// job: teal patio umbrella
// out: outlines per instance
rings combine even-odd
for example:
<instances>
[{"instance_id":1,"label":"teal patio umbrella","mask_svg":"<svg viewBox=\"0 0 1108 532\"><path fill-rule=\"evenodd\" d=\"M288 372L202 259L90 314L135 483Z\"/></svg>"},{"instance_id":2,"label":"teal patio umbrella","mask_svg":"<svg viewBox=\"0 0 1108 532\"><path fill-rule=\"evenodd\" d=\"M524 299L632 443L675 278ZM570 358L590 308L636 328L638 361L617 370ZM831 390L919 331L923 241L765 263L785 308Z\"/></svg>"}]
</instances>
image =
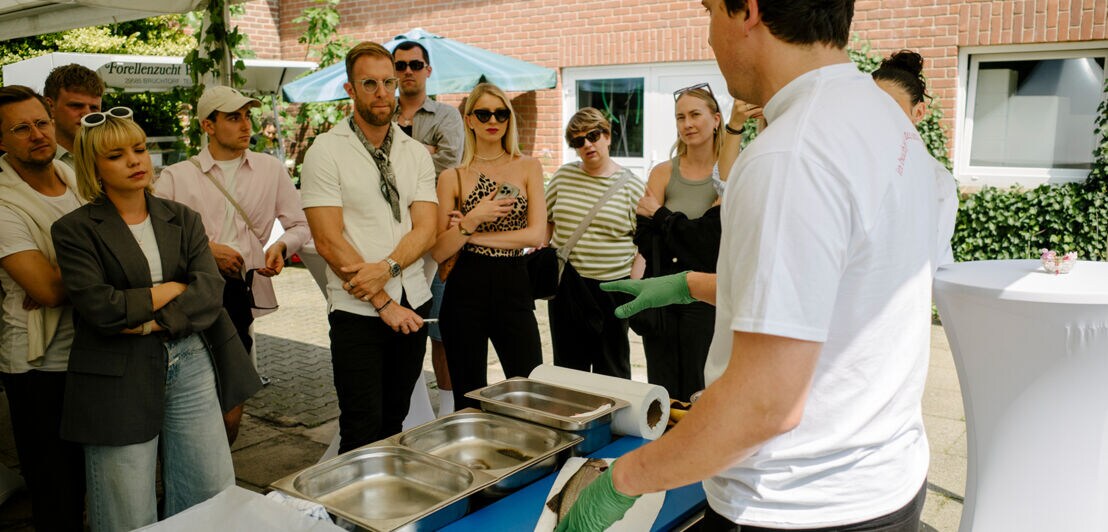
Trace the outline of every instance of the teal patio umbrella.
<instances>
[{"instance_id":1,"label":"teal patio umbrella","mask_svg":"<svg viewBox=\"0 0 1108 532\"><path fill-rule=\"evenodd\" d=\"M416 41L427 49L433 71L427 82L427 91L429 95L468 92L480 82L485 81L495 84L505 91L516 92L552 88L556 86L556 71L436 35L417 28L395 37L383 45L391 51L399 44L406 41ZM337 63L284 85L282 90L286 101L297 103L333 101L348 98L342 86L347 80L344 63Z\"/></svg>"}]
</instances>

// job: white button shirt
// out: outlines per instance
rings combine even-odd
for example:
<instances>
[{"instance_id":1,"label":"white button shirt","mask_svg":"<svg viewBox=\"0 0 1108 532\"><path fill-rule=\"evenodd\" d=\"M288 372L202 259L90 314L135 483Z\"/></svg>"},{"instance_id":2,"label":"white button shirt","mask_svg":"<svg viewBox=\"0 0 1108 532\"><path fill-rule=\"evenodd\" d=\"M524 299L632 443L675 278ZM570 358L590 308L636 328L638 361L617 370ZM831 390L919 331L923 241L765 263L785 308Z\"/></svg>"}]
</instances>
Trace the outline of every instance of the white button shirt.
<instances>
[{"instance_id":1,"label":"white button shirt","mask_svg":"<svg viewBox=\"0 0 1108 532\"><path fill-rule=\"evenodd\" d=\"M392 252L403 237L412 230L410 207L412 203L422 201L437 204L436 179L433 162L426 148L406 135L396 125L392 125L393 142L389 156L399 190L401 219L398 223L380 189L380 174L374 161L350 127L348 120L343 120L329 131L318 136L305 156L301 177L302 204L305 209L316 207L341 207L344 225L343 236L368 263L382 261ZM431 298L429 279L425 273L424 258L420 258L405 267L400 276L387 281L385 292L398 303L404 295L413 308L420 306ZM377 316L373 306L352 296L342 288L343 281L328 267L327 274L327 288L331 310L339 310L366 316Z\"/></svg>"}]
</instances>

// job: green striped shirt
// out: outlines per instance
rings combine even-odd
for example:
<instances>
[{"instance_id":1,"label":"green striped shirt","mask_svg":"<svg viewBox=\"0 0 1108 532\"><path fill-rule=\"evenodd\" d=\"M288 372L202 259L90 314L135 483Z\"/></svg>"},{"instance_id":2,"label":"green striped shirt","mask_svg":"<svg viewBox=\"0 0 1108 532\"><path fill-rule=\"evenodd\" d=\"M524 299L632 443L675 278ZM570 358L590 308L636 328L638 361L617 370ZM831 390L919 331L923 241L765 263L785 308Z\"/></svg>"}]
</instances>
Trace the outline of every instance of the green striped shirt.
<instances>
[{"instance_id":1,"label":"green striped shirt","mask_svg":"<svg viewBox=\"0 0 1108 532\"><path fill-rule=\"evenodd\" d=\"M637 249L633 242L636 224L635 211L638 200L645 194L645 183L633 175L621 190L617 191L598 213L569 255L570 261L583 277L605 281L629 276ZM546 187L547 216L554 227L551 246L562 247L596 203L612 185L630 171L623 168L607 178L588 175L577 162L564 165L556 171Z\"/></svg>"}]
</instances>

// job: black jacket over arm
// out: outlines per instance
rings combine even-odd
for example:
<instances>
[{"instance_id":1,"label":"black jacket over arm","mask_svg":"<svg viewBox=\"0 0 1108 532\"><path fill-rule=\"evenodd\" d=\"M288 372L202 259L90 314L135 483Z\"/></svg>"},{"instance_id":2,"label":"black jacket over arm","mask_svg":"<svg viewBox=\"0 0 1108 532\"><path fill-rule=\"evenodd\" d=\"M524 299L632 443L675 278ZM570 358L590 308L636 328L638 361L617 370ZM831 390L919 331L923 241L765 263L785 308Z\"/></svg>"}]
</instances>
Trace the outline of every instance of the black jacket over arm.
<instances>
[{"instance_id":1,"label":"black jacket over arm","mask_svg":"<svg viewBox=\"0 0 1108 532\"><path fill-rule=\"evenodd\" d=\"M652 217L637 216L637 223L634 241L646 261L646 272L644 277L655 277L689 270L712 273L716 271L721 235L721 220L720 205L709 208L701 217L691 220L682 212L673 212L664 207L659 208Z\"/></svg>"},{"instance_id":2,"label":"black jacket over arm","mask_svg":"<svg viewBox=\"0 0 1108 532\"><path fill-rule=\"evenodd\" d=\"M75 334L69 362L61 432L62 437L76 442L101 445L126 445L148 441L160 432L163 420L166 370L164 335L120 334L155 318L172 339L200 333L211 355L220 402L224 412L242 403L260 388L260 381L222 303L223 281L212 256L199 214L183 205L147 194L147 207L160 254L164 281L187 283L187 290L157 312L152 311L150 270L144 254L114 206L106 198L84 205L53 223L52 232L63 283L74 306Z\"/></svg>"}]
</instances>

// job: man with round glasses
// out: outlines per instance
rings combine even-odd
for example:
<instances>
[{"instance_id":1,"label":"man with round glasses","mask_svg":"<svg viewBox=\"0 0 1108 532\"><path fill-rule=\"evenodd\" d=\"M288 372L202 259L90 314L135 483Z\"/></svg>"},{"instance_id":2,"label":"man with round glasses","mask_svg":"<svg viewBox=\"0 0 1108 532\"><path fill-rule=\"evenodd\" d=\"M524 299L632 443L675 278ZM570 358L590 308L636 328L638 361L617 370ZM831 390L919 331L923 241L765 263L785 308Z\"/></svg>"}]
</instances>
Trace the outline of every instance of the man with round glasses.
<instances>
[{"instance_id":1,"label":"man with round glasses","mask_svg":"<svg viewBox=\"0 0 1108 532\"><path fill-rule=\"evenodd\" d=\"M80 445L60 440L59 433L69 354L74 334L72 312L63 289L50 233L53 222L83 204L77 193L72 167L56 160L55 126L43 98L27 87L15 85L0 88L0 151L6 152L0 159L0 339L0 377L6 391L20 466L31 495L34 527L41 531L83 529L84 489L84 453Z\"/></svg>"},{"instance_id":2,"label":"man with round glasses","mask_svg":"<svg viewBox=\"0 0 1108 532\"><path fill-rule=\"evenodd\" d=\"M285 258L298 251L311 237L297 192L283 163L270 155L249 150L253 130L250 110L261 102L227 86L208 87L197 102L198 119L209 140L208 146L196 156L165 168L154 186L158 195L184 204L201 214L213 256L225 280L223 302L257 368L256 351L252 337L252 324L255 318L272 312L278 307L271 279L282 271ZM229 439L233 441L237 431L241 407L225 415ZM284 229L282 236L268 248L264 249L276 220Z\"/></svg>"},{"instance_id":3,"label":"man with round glasses","mask_svg":"<svg viewBox=\"0 0 1108 532\"><path fill-rule=\"evenodd\" d=\"M348 81L343 87L353 101L354 113L329 131L316 137L304 160L302 172L302 199L318 254L328 263L327 280L331 350L335 385L339 401L340 454L400 432L415 382L421 373L427 335L423 320L431 309L429 276L424 267L424 257L436 238L437 204L435 168L428 150L407 135L393 121L396 80L392 54L378 43L364 42L348 51L345 62Z\"/></svg>"},{"instance_id":4,"label":"man with round glasses","mask_svg":"<svg viewBox=\"0 0 1108 532\"><path fill-rule=\"evenodd\" d=\"M423 144L431 155L437 177L445 170L460 165L463 151L465 130L461 116L457 109L429 98L426 92L426 83L432 72L428 53L425 47L415 41L406 41L397 45L393 52L394 67L400 84L399 103L395 110L394 119L402 130L409 136ZM439 416L453 411L453 397L451 383L438 324L434 323L428 326L436 383L439 390ZM445 282L435 276L432 280L433 303L430 318L438 318Z\"/></svg>"},{"instance_id":5,"label":"man with round glasses","mask_svg":"<svg viewBox=\"0 0 1108 532\"><path fill-rule=\"evenodd\" d=\"M105 84L96 72L79 64L69 64L52 69L45 82L44 89L45 100L55 121L57 149L56 158L72 166L74 162L72 152L78 129L81 125L81 118L90 113L99 112L102 107L102 100Z\"/></svg>"}]
</instances>

